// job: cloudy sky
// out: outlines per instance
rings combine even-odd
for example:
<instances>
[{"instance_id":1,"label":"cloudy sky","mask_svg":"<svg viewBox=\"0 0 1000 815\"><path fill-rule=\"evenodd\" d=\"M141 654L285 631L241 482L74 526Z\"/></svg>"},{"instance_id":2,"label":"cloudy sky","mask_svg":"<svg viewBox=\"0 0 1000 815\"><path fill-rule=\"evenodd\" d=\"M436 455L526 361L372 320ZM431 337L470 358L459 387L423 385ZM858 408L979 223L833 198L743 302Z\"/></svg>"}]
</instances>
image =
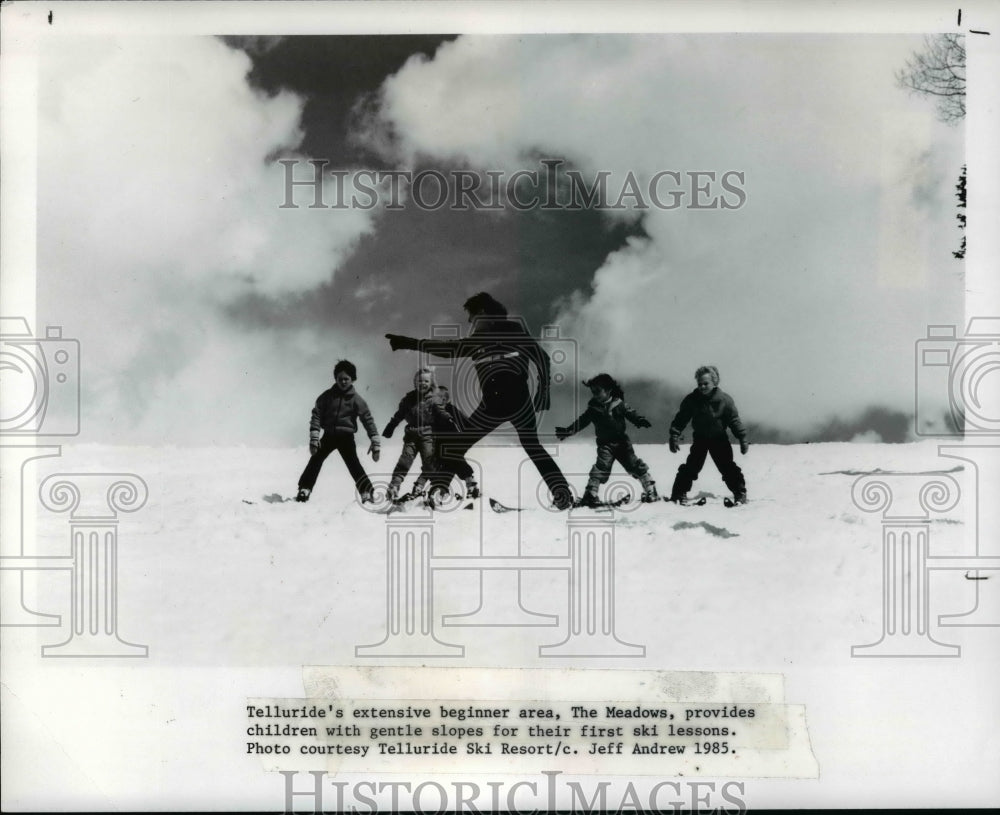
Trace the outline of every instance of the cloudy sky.
<instances>
[{"instance_id":1,"label":"cloudy sky","mask_svg":"<svg viewBox=\"0 0 1000 815\"><path fill-rule=\"evenodd\" d=\"M950 255L959 244L953 188L964 160L962 129L938 123L932 103L897 88L894 74L923 42L919 35L708 35L193 38L67 38L41 53L39 95L38 316L82 341L82 441L140 444L304 445L310 408L338 357L351 358L380 427L408 386L415 357L389 351L384 332L424 335L434 322L463 322L462 301L487 289L537 330L551 323L576 342L580 375L608 371L623 381L628 398L657 425L641 439L659 441L697 366L714 362L758 439L905 439L913 402L913 345L929 323L962 322L962 264ZM385 194L372 207L310 208L312 192L296 189L297 208L281 208L289 159L327 161L326 170L471 171L506 178L550 158L590 179L605 171L615 192L631 172L641 188L660 172L741 172L742 207L692 210L690 187L678 209L637 208L634 196L621 208L425 210L404 193L402 207L388 208ZM549 421L569 422L573 405L561 394ZM333 201L335 178L327 176L325 202Z\"/></svg>"}]
</instances>

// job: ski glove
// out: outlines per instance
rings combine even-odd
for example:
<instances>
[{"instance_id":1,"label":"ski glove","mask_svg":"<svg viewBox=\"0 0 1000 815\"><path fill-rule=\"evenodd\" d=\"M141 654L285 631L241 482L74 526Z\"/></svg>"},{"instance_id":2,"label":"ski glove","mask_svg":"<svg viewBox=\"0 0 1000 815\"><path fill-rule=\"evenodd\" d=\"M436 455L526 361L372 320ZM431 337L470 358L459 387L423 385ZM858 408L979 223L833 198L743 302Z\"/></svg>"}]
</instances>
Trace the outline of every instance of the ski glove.
<instances>
[{"instance_id":1,"label":"ski glove","mask_svg":"<svg viewBox=\"0 0 1000 815\"><path fill-rule=\"evenodd\" d=\"M368 452L376 463L379 461L380 453L380 446L377 440L373 439L369 447Z\"/></svg>"},{"instance_id":2,"label":"ski glove","mask_svg":"<svg viewBox=\"0 0 1000 815\"><path fill-rule=\"evenodd\" d=\"M389 340L391 350L418 350L418 340L401 335L391 334L386 334L385 337Z\"/></svg>"},{"instance_id":3,"label":"ski glove","mask_svg":"<svg viewBox=\"0 0 1000 815\"><path fill-rule=\"evenodd\" d=\"M555 429L557 440L563 440L567 438L572 434L568 427L556 427Z\"/></svg>"},{"instance_id":4,"label":"ski glove","mask_svg":"<svg viewBox=\"0 0 1000 815\"><path fill-rule=\"evenodd\" d=\"M395 429L395 425L390 424L385 427L382 433L383 437L387 438L391 438Z\"/></svg>"},{"instance_id":5,"label":"ski glove","mask_svg":"<svg viewBox=\"0 0 1000 815\"><path fill-rule=\"evenodd\" d=\"M740 441L740 450L742 455L746 455L750 447L749 443L745 441Z\"/></svg>"},{"instance_id":6,"label":"ski glove","mask_svg":"<svg viewBox=\"0 0 1000 815\"><path fill-rule=\"evenodd\" d=\"M677 439L669 439L669 448L672 453L676 453L680 451L680 447Z\"/></svg>"},{"instance_id":7,"label":"ski glove","mask_svg":"<svg viewBox=\"0 0 1000 815\"><path fill-rule=\"evenodd\" d=\"M318 439L311 439L309 445L310 455L314 455L318 453L320 449L320 443Z\"/></svg>"},{"instance_id":8,"label":"ski glove","mask_svg":"<svg viewBox=\"0 0 1000 815\"><path fill-rule=\"evenodd\" d=\"M650 428L652 425L649 419L641 418L635 422L636 426L640 428Z\"/></svg>"}]
</instances>

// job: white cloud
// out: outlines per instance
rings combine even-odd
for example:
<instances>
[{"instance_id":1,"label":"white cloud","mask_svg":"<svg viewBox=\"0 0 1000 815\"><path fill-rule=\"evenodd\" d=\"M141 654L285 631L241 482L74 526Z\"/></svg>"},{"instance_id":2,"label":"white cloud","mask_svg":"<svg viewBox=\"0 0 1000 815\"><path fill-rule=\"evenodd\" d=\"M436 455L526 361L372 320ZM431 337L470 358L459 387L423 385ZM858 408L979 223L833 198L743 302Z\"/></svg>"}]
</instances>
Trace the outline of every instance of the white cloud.
<instances>
[{"instance_id":1,"label":"white cloud","mask_svg":"<svg viewBox=\"0 0 1000 815\"><path fill-rule=\"evenodd\" d=\"M957 246L952 193L962 159L962 134L934 121L934 106L895 87L894 73L921 42L920 37L712 36L461 38L440 48L433 60L413 60L385 84L381 114L395 135L400 162L421 155L465 162L480 169L524 167L534 154L567 159L588 173L607 170L620 179L630 170L647 179L658 170L745 171L748 203L736 211L650 210L643 221L650 240L631 242L594 271L592 295L567 296L559 317L566 331L580 339L585 367L687 384L696 365L714 361L753 419L800 430L831 414L851 412L878 402L903 411L912 405L913 345L927 322L946 321L962 313L961 289L949 239Z\"/></svg>"},{"instance_id":2,"label":"white cloud","mask_svg":"<svg viewBox=\"0 0 1000 815\"><path fill-rule=\"evenodd\" d=\"M328 280L359 239L373 228L374 211L283 209L284 169L273 161L274 154L294 150L301 140L302 99L288 92L268 97L248 85L249 57L214 38L69 39L44 54L41 73L39 135L39 245L40 315L82 341L85 412L91 430L126 434L138 422L153 439L191 439L191 416L207 411L204 421L217 442L272 438L289 412L268 389L286 385L258 380L254 371L282 372L320 356L326 382L328 349L347 342L334 325L305 343L300 335L275 331L263 342L227 325L218 307L250 293L273 297L303 293Z\"/></svg>"}]
</instances>

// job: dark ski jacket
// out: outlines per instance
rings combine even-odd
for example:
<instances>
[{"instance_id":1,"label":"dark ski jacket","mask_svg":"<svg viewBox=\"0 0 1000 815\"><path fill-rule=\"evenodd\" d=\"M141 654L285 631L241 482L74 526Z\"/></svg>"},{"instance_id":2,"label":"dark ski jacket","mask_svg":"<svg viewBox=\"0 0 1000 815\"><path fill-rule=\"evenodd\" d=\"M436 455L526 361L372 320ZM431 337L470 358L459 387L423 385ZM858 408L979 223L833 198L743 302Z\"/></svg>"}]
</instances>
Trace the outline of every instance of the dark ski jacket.
<instances>
[{"instance_id":1,"label":"dark ski jacket","mask_svg":"<svg viewBox=\"0 0 1000 815\"><path fill-rule=\"evenodd\" d=\"M387 424L383 434L387 436L391 435L400 422L406 421L406 433L416 433L420 435L430 435L436 432L453 432L457 429L451 417L432 390L425 397L420 397L416 390L411 390L401 400L395 413Z\"/></svg>"},{"instance_id":2,"label":"dark ski jacket","mask_svg":"<svg viewBox=\"0 0 1000 815\"><path fill-rule=\"evenodd\" d=\"M571 435L592 423L594 425L598 444L621 441L628 441L626 419L636 426L643 426L647 420L620 398L613 398L605 403L592 398L588 403L587 409L567 429Z\"/></svg>"},{"instance_id":3,"label":"dark ski jacket","mask_svg":"<svg viewBox=\"0 0 1000 815\"><path fill-rule=\"evenodd\" d=\"M677 441L689 420L692 424L694 440L708 440L728 439L726 432L727 428L731 431L738 441L742 443L747 441L747 432L738 414L733 398L717 387L706 396L696 389L683 398L679 409L670 426L670 440Z\"/></svg>"},{"instance_id":4,"label":"dark ski jacket","mask_svg":"<svg viewBox=\"0 0 1000 815\"><path fill-rule=\"evenodd\" d=\"M454 403L450 402L442 406L443 408L450 417L454 425L454 429L460 432L465 428L468 423L468 418L458 409Z\"/></svg>"},{"instance_id":5,"label":"dark ski jacket","mask_svg":"<svg viewBox=\"0 0 1000 815\"><path fill-rule=\"evenodd\" d=\"M529 394L530 369L535 366L538 376L538 390L535 400L536 410L547 410L550 405L550 358L535 338L531 336L522 320L496 316L480 316L475 319L469 337L462 339L429 339L421 340L405 337L395 337L396 347L423 351L443 358L469 357L474 364L484 401L488 404L506 402L515 396L525 400Z\"/></svg>"},{"instance_id":6,"label":"dark ski jacket","mask_svg":"<svg viewBox=\"0 0 1000 815\"><path fill-rule=\"evenodd\" d=\"M312 411L310 426L311 438L318 438L320 429L325 432L356 433L359 417L368 435L376 445L380 443L377 427L370 411L364 399L356 393L353 386L343 391L338 385L334 385L319 396Z\"/></svg>"}]
</instances>

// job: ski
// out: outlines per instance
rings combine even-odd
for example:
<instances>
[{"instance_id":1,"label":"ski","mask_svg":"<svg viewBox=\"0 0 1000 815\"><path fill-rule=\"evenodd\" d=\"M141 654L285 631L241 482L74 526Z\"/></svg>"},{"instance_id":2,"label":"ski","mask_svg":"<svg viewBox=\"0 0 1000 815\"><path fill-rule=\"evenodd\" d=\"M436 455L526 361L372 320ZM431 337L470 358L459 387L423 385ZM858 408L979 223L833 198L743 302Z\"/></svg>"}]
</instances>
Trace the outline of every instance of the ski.
<instances>
[{"instance_id":1,"label":"ski","mask_svg":"<svg viewBox=\"0 0 1000 815\"><path fill-rule=\"evenodd\" d=\"M619 498L612 501L601 501L591 504L586 504L580 499L574 502L573 508L589 508L597 510L608 510L616 508L628 503L631 499L631 495L624 495Z\"/></svg>"},{"instance_id":2,"label":"ski","mask_svg":"<svg viewBox=\"0 0 1000 815\"><path fill-rule=\"evenodd\" d=\"M689 507L696 506L703 506L707 504L707 497L703 496L698 498L689 500L685 505L667 498L663 499L669 503L673 503L679 506L685 506Z\"/></svg>"},{"instance_id":3,"label":"ski","mask_svg":"<svg viewBox=\"0 0 1000 815\"><path fill-rule=\"evenodd\" d=\"M621 506L627 503L631 500L631 496L624 496L613 501L601 501L591 505L584 505L580 499L575 500L571 509L589 508L600 511L603 510L607 511ZM489 502L490 507L495 513L521 512L535 508L515 507L507 506L490 497Z\"/></svg>"},{"instance_id":4,"label":"ski","mask_svg":"<svg viewBox=\"0 0 1000 815\"><path fill-rule=\"evenodd\" d=\"M490 497L489 501L490 509L497 513L518 512L523 511L523 508L517 507L509 507Z\"/></svg>"}]
</instances>

